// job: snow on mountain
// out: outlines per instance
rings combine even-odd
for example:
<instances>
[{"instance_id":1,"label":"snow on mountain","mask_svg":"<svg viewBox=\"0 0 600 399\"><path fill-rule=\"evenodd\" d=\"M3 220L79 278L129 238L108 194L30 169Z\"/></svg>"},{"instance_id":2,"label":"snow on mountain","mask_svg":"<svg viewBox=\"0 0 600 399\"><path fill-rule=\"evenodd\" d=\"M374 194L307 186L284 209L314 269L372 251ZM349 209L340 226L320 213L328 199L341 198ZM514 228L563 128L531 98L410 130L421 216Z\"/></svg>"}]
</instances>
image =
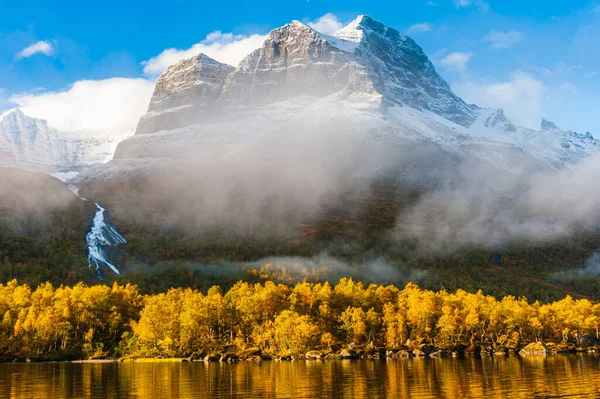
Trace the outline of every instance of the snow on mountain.
<instances>
[{"instance_id":1,"label":"snow on mountain","mask_svg":"<svg viewBox=\"0 0 600 399\"><path fill-rule=\"evenodd\" d=\"M505 117L502 110L482 109L477 119L469 129L469 133L473 136L510 144L522 149L536 157L545 161L557 169L573 165L586 158L598 153L600 149L600 142L589 133L581 134L575 132L562 130L553 123L545 119L541 121L541 130L536 130L514 125Z\"/></svg>"},{"instance_id":2,"label":"snow on mountain","mask_svg":"<svg viewBox=\"0 0 600 399\"><path fill-rule=\"evenodd\" d=\"M414 40L383 24L367 16L361 16L338 32L334 36L347 42L359 43L353 52L358 63L366 68L373 84L383 96L384 100L391 105L405 105L420 110L430 111L463 126L468 126L475 120L477 107L466 104L463 100L453 93L450 87L438 73L422 49Z\"/></svg>"},{"instance_id":3,"label":"snow on mountain","mask_svg":"<svg viewBox=\"0 0 600 399\"><path fill-rule=\"evenodd\" d=\"M4 114L0 119L0 166L16 167L28 170L62 174L66 172L77 171L86 166L110 161L119 142L132 135L134 132L111 133L87 130L71 132L59 132L44 120L29 117L17 108Z\"/></svg>"},{"instance_id":4,"label":"snow on mountain","mask_svg":"<svg viewBox=\"0 0 600 399\"><path fill-rule=\"evenodd\" d=\"M136 174L136 167L147 169L172 160L198 156L203 153L242 153L296 130L327 130L325 126L346 126L348 140L367 140L401 146L407 144L433 148L439 156L476 158L504 169L516 168L525 164L543 168L562 168L570 166L598 151L598 142L589 134L584 135L559 129L546 120L539 131L516 126L507 119L502 110L483 109L465 102L453 92L415 41L367 16L360 17L332 35L325 35L296 20L271 32L261 47L250 54L234 69L202 54L171 66L159 79L147 113L140 121L136 135L120 143L111 164L90 169L81 179L105 178L115 173Z\"/></svg>"},{"instance_id":5,"label":"snow on mountain","mask_svg":"<svg viewBox=\"0 0 600 399\"><path fill-rule=\"evenodd\" d=\"M368 17L362 16L332 36L322 34L297 20L271 32L262 47L250 54L235 68L222 64L202 54L171 66L159 79L146 116L141 118L137 133L146 133L199 123L223 114L228 115L242 108L271 104L299 96L323 97L338 92L344 92L348 97L365 95L377 96L382 105L407 105L417 109L435 112L462 125L470 124L476 117L476 107L468 105L453 93L448 85L439 75L421 48L410 38Z\"/></svg>"},{"instance_id":6,"label":"snow on mountain","mask_svg":"<svg viewBox=\"0 0 600 399\"><path fill-rule=\"evenodd\" d=\"M468 129L431 112L422 112L410 107L389 107L385 113L379 112L380 104L377 97L365 97L360 100L350 100L341 93L335 93L329 96L316 99L310 96L301 96L272 104L255 107L241 118L212 121L171 130L164 130L150 134L137 134L119 144L113 161L87 169L74 180L78 182L111 179L116 177L129 178L140 174L151 175L158 170L166 170L186 160L204 156L212 157L216 154L225 159L253 159L258 154L269 155L272 147L277 151L294 151L295 144L284 145L272 143L288 142L297 144L306 150L306 146L320 147L330 145L331 140L340 140L340 133L351 149L361 148L366 152L370 150L398 154L402 157L403 169L396 169L396 176L403 180L422 183L436 180L442 168L434 166L445 163L444 159L461 158L477 159L499 167L518 169L535 163L513 144L473 138ZM374 163L363 172L372 175L374 170L384 170L389 166L378 162L395 156L374 157ZM320 132L335 132L329 136L319 136ZM542 169L545 164L540 161L537 167Z\"/></svg>"},{"instance_id":7,"label":"snow on mountain","mask_svg":"<svg viewBox=\"0 0 600 399\"><path fill-rule=\"evenodd\" d=\"M12 108L14 109L10 109L6 111L1 114L0 115L0 120L1 120L6 116L7 116L17 110L17 108Z\"/></svg>"},{"instance_id":8,"label":"snow on mountain","mask_svg":"<svg viewBox=\"0 0 600 399\"><path fill-rule=\"evenodd\" d=\"M203 54L182 61L170 67L159 77L149 106L148 113L140 119L137 130L138 133L148 133L163 129L171 129L197 123L202 117L206 117L210 111L214 102L220 94L226 77L234 68L214 60Z\"/></svg>"},{"instance_id":9,"label":"snow on mountain","mask_svg":"<svg viewBox=\"0 0 600 399\"><path fill-rule=\"evenodd\" d=\"M366 16L361 16L333 36L321 34L303 23L296 21L272 31L263 45L243 60L235 71L229 75L225 81L219 102L224 106L268 104L302 95L321 97L342 91L349 97L367 94L378 96L382 106L409 106L416 109L432 111L464 126L470 125L476 116L476 107L468 105L452 92L451 88L439 75L421 48L410 38Z\"/></svg>"},{"instance_id":10,"label":"snow on mountain","mask_svg":"<svg viewBox=\"0 0 600 399\"><path fill-rule=\"evenodd\" d=\"M15 166L38 171L46 170L55 166L60 169L67 167L69 161L66 157L68 151L66 142L59 135L57 131L49 127L45 121L26 117L18 108L4 116L0 121L0 165L7 166Z\"/></svg>"},{"instance_id":11,"label":"snow on mountain","mask_svg":"<svg viewBox=\"0 0 600 399\"><path fill-rule=\"evenodd\" d=\"M223 92L219 100L221 106L228 107L265 105L303 95L323 97L341 90L348 85L351 73L358 65L353 64L353 57L331 45L323 36L311 28L297 21L271 31L262 47L256 50L241 61L237 69L224 82Z\"/></svg>"}]
</instances>

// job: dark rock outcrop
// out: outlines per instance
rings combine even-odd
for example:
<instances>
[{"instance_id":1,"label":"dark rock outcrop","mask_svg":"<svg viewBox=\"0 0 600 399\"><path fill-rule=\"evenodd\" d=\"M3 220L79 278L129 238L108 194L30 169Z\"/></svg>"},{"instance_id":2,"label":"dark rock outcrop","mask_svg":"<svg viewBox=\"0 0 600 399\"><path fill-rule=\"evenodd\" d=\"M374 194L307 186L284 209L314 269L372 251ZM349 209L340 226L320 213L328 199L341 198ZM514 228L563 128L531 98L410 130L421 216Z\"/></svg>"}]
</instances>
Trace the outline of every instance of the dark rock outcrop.
<instances>
[{"instance_id":1,"label":"dark rock outcrop","mask_svg":"<svg viewBox=\"0 0 600 399\"><path fill-rule=\"evenodd\" d=\"M545 131L560 130L554 123L544 118L543 118L541 122L541 130Z\"/></svg>"}]
</instances>

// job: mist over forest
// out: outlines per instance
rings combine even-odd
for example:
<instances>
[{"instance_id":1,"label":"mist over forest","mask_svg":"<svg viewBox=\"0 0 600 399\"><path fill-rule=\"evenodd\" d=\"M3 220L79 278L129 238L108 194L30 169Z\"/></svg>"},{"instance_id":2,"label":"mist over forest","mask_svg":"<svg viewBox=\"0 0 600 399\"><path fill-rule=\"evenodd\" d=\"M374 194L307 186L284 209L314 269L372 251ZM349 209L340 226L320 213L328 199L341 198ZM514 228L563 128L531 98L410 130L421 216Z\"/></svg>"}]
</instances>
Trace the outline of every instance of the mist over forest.
<instances>
[{"instance_id":1,"label":"mist over forest","mask_svg":"<svg viewBox=\"0 0 600 399\"><path fill-rule=\"evenodd\" d=\"M328 35L298 20L273 30L235 66L203 54L191 54L164 65L145 113L139 119L136 132L101 132L103 139L75 142L64 139L61 131L16 109L3 117L0 127L7 137L41 137L27 148L7 139L1 143L3 157L27 169L44 171L67 180L65 185L52 177L29 174L0 180L0 203L10 225L2 239L13 246L3 251L2 280L18 277L37 283L47 280L137 282L144 291L157 292L180 285L206 289L211 281L231 286L237 278L265 281L266 277L291 283L305 279L333 281L346 274L366 281L404 283L412 280L432 289L483 289L496 296L524 293L534 298L556 299L565 293L593 297L600 282L592 277L600 239L598 232L600 192L598 143L594 136L561 129L545 118L538 129L516 125L503 110L469 104L456 94L415 40L367 16L360 16ZM108 264L98 266L88 257L92 247ZM119 114L132 124L130 112L142 112L131 104ZM110 246L111 228L124 238ZM64 258L54 273L49 259ZM216 267L233 271L228 279ZM73 87L80 93L87 85ZM44 244L34 244L42 236Z\"/></svg>"}]
</instances>

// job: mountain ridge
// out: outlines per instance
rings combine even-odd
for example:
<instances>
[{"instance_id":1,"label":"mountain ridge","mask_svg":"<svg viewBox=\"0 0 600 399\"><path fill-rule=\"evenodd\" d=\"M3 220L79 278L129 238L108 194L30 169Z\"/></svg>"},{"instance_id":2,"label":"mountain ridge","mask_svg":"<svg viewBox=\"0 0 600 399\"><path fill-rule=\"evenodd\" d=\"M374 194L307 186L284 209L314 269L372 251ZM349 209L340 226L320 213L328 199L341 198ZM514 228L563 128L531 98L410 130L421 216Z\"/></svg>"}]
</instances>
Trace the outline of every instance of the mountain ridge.
<instances>
[{"instance_id":1,"label":"mountain ridge","mask_svg":"<svg viewBox=\"0 0 600 399\"><path fill-rule=\"evenodd\" d=\"M62 132L50 126L46 120L27 116L20 109L16 108L5 113L0 117L0 166L11 167L18 167L26 170L50 173L64 173L78 171L89 165L106 162L111 159L119 142L131 136L134 132L100 132L88 130L82 130L71 132Z\"/></svg>"},{"instance_id":2,"label":"mountain ridge","mask_svg":"<svg viewBox=\"0 0 600 399\"><path fill-rule=\"evenodd\" d=\"M18 109L7 111L0 118L0 165L54 173L78 172L92 165L115 159L154 158L165 155L164 146L168 148L168 158L189 152L182 133L188 136L192 146L203 137L212 143L217 141L239 150L253 135L241 133L232 120L246 118L256 124L245 129L259 136L282 129L275 127L260 128L266 124L296 123L295 113L311 119L345 114L343 118L370 119L378 126L383 126L385 136L437 144L462 156L465 152L455 146L459 141L472 150L484 142L486 149L511 146L554 168L569 167L596 153L600 145L590 133L583 134L561 129L544 118L539 131L514 125L501 110L484 109L462 100L439 74L420 46L411 38L367 16L361 15L334 34L322 34L302 22L294 21L270 32L263 45L244 58L237 67L226 65L201 54L172 65L159 78L146 114L141 117L136 131L137 135L161 134L145 141L131 137L133 132L59 132L45 121L27 117ZM403 107L414 109L420 113L389 111ZM410 116L408 120L396 119L401 114ZM510 161L495 161L510 167ZM438 116L448 121L440 124ZM234 143L241 136L240 144Z\"/></svg>"},{"instance_id":3,"label":"mountain ridge","mask_svg":"<svg viewBox=\"0 0 600 399\"><path fill-rule=\"evenodd\" d=\"M366 16L361 16L334 35L325 35L298 21L294 21L270 32L262 47L249 54L226 76L220 76L219 85L222 89L213 104L225 114L235 107L270 104L303 95L322 97L343 91L349 96L357 93L378 96L384 107L390 105L408 105L414 108L433 111L457 123L467 126L475 120L476 106L468 105L452 92L451 88L439 75L421 48L412 39ZM163 92L161 88L176 69L187 70L192 60L204 61L209 66L223 65L203 54L178 62L161 76L146 117L142 117L143 125L137 133L147 133L146 120L161 111L168 112L172 107L159 108L159 98L168 98L167 102L180 103L186 92ZM155 126L154 131L163 130Z\"/></svg>"},{"instance_id":4,"label":"mountain ridge","mask_svg":"<svg viewBox=\"0 0 600 399\"><path fill-rule=\"evenodd\" d=\"M141 118L136 136L144 133L145 139L131 138L118 145L114 161L146 157L155 158L176 156L179 148L184 155L189 152L186 144L203 146L219 142L240 149L244 140L252 140L252 134L239 134L240 128L232 119L247 119L249 124L244 130L255 131L255 138L264 135L264 130L282 130L265 126L292 119L296 124L301 114L308 119L345 113L341 109L352 109L345 117L362 119L365 114L377 126L384 120L385 135L404 139L435 143L462 156L465 152L456 148L456 142L473 149L485 143L485 149L495 148L502 153L507 145L526 152L535 162L542 161L551 168L562 168L575 164L598 151L598 142L593 137L555 128L548 134L543 121L541 131L515 126L504 114L503 110L485 109L462 101L440 75L422 49L413 39L363 14L332 35L322 34L302 22L294 21L271 31L262 46L247 56L233 70L203 54L177 63L161 76L147 114ZM182 74L168 83L173 71L188 70L190 63L195 63L194 69L203 70L203 62L215 78L210 82L217 88L190 100L185 88L199 84L195 75ZM403 107L414 109L419 113L387 111ZM511 167L510 156L506 161L493 161ZM215 65L229 73L218 74ZM163 86L184 89L164 91ZM178 105L161 108L162 102ZM408 119L396 118L401 115L412 115ZM182 83L181 76L192 79ZM160 124L160 120L178 121ZM448 121L440 123L438 116Z\"/></svg>"}]
</instances>

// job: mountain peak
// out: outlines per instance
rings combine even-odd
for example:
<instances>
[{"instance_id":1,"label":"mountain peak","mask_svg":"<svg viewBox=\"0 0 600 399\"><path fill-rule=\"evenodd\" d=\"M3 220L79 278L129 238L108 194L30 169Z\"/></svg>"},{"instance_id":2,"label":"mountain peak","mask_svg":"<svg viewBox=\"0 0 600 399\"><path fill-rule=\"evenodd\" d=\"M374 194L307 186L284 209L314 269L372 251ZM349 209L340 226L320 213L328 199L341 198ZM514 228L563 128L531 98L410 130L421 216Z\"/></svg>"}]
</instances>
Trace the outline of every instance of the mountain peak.
<instances>
[{"instance_id":1,"label":"mountain peak","mask_svg":"<svg viewBox=\"0 0 600 399\"><path fill-rule=\"evenodd\" d=\"M297 20L292 20L291 22L285 25L278 28L272 30L269 34L267 40L278 40L282 37L287 36L307 36L305 35L313 36L317 36L317 33L314 29L302 22Z\"/></svg>"},{"instance_id":2,"label":"mountain peak","mask_svg":"<svg viewBox=\"0 0 600 399\"><path fill-rule=\"evenodd\" d=\"M0 121L4 119L6 117L13 116L13 115L19 118L21 118L26 115L17 107L17 108L10 109L6 111L0 115Z\"/></svg>"},{"instance_id":3,"label":"mountain peak","mask_svg":"<svg viewBox=\"0 0 600 399\"><path fill-rule=\"evenodd\" d=\"M550 121L545 118L543 118L541 122L541 130L547 131L554 130L560 130L554 123Z\"/></svg>"},{"instance_id":4,"label":"mountain peak","mask_svg":"<svg viewBox=\"0 0 600 399\"><path fill-rule=\"evenodd\" d=\"M362 14L357 16L354 20L347 24L346 27L353 28L355 29L360 28L374 30L378 30L386 26L380 22L369 16Z\"/></svg>"},{"instance_id":5,"label":"mountain peak","mask_svg":"<svg viewBox=\"0 0 600 399\"><path fill-rule=\"evenodd\" d=\"M391 28L371 17L366 15L359 15L356 19L349 24L349 26L358 27L362 27L363 29L367 29L381 33L385 32L386 30Z\"/></svg>"},{"instance_id":6,"label":"mountain peak","mask_svg":"<svg viewBox=\"0 0 600 399\"><path fill-rule=\"evenodd\" d=\"M145 133L174 128L183 124L200 123L215 109L215 116L229 106L237 107L271 104L301 96L324 97L338 92L343 99L351 96L364 99L367 108L379 101L381 111L390 106L406 106L435 113L463 126L470 126L476 118L476 107L467 104L452 92L451 88L438 74L424 51L412 39L366 15L359 15L356 19L332 35L324 34L297 20L271 31L262 46L243 59L235 70L223 68L221 64L203 55L179 63L171 67L158 79L156 89L149 108L149 113L140 120L137 133Z\"/></svg>"},{"instance_id":7,"label":"mountain peak","mask_svg":"<svg viewBox=\"0 0 600 399\"><path fill-rule=\"evenodd\" d=\"M140 119L137 129L137 133L148 133L167 128L171 129L192 123L205 116L211 109L214 103L221 93L225 78L236 68L215 60L202 53L172 65L158 78L153 95L148 108L148 114Z\"/></svg>"},{"instance_id":8,"label":"mountain peak","mask_svg":"<svg viewBox=\"0 0 600 399\"><path fill-rule=\"evenodd\" d=\"M465 103L461 98L454 94L447 82L436 72L435 68L421 47L412 39L374 19L365 15L361 15L334 35L333 37L356 43L355 47L352 52L357 60L366 70L378 91L382 94L386 103L391 105L398 104L406 105L419 110L428 110L463 126L470 126L477 117L476 108Z\"/></svg>"},{"instance_id":9,"label":"mountain peak","mask_svg":"<svg viewBox=\"0 0 600 399\"><path fill-rule=\"evenodd\" d=\"M224 64L212 58L204 53L200 53L200 54L194 57L198 63L202 63L203 62L207 63Z\"/></svg>"},{"instance_id":10,"label":"mountain peak","mask_svg":"<svg viewBox=\"0 0 600 399\"><path fill-rule=\"evenodd\" d=\"M385 37L388 39L398 42L403 42L408 41L416 45L412 39L402 34L397 30L382 23L373 18L366 15L359 15L357 18L334 34L335 37L351 40L356 42L360 42L366 33L374 33Z\"/></svg>"},{"instance_id":11,"label":"mountain peak","mask_svg":"<svg viewBox=\"0 0 600 399\"><path fill-rule=\"evenodd\" d=\"M361 23L364 16L359 16L359 17L341 29L334 33L333 37L340 39L348 41L354 43L360 43L364 36L364 32Z\"/></svg>"},{"instance_id":12,"label":"mountain peak","mask_svg":"<svg viewBox=\"0 0 600 399\"><path fill-rule=\"evenodd\" d=\"M313 30L313 28L312 28L306 24L298 20L293 20L288 24L287 24L280 28L279 29L283 28L287 26L291 26L303 29Z\"/></svg>"},{"instance_id":13,"label":"mountain peak","mask_svg":"<svg viewBox=\"0 0 600 399\"><path fill-rule=\"evenodd\" d=\"M47 121L43 119L34 118L27 115L23 113L21 109L17 107L6 112L0 116L0 122L3 122L11 124L38 124L47 127Z\"/></svg>"}]
</instances>

